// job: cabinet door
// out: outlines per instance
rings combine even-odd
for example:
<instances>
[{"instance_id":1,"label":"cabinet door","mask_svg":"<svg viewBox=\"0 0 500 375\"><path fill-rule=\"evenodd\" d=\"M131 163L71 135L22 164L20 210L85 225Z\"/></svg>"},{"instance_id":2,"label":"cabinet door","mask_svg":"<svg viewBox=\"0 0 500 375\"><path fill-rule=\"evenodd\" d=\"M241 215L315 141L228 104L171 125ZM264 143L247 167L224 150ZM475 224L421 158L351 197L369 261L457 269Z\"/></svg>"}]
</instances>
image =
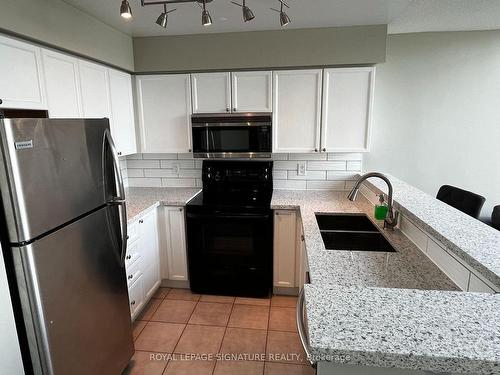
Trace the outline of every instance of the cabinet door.
<instances>
[{"instance_id":1,"label":"cabinet door","mask_svg":"<svg viewBox=\"0 0 500 375\"><path fill-rule=\"evenodd\" d=\"M138 241L140 241L139 247L141 252L143 274L142 276L143 280L145 300L149 300L149 299L160 285L160 262L158 242L157 217L156 208L142 217L139 221L139 237Z\"/></svg>"},{"instance_id":2,"label":"cabinet door","mask_svg":"<svg viewBox=\"0 0 500 375\"><path fill-rule=\"evenodd\" d=\"M296 231L297 227L295 211L289 210L280 210L275 211L274 222L274 286L279 287L295 287L296 257Z\"/></svg>"},{"instance_id":3,"label":"cabinet door","mask_svg":"<svg viewBox=\"0 0 500 375\"><path fill-rule=\"evenodd\" d=\"M191 75L192 85L193 113L215 113L230 112L231 104L231 94L230 73L200 73Z\"/></svg>"},{"instance_id":4,"label":"cabinet door","mask_svg":"<svg viewBox=\"0 0 500 375\"><path fill-rule=\"evenodd\" d=\"M77 118L82 117L79 82L78 59L59 53L48 50L42 50L43 61L45 76L45 85L46 89L49 114L50 118Z\"/></svg>"},{"instance_id":5,"label":"cabinet door","mask_svg":"<svg viewBox=\"0 0 500 375\"><path fill-rule=\"evenodd\" d=\"M119 156L133 154L137 152L136 145L136 139L131 79L129 74L109 69L108 71L111 106L112 122L111 130L118 152Z\"/></svg>"},{"instance_id":6,"label":"cabinet door","mask_svg":"<svg viewBox=\"0 0 500 375\"><path fill-rule=\"evenodd\" d=\"M185 213L183 208L177 207L165 207L166 238L167 246L167 258L169 278L171 280L188 280L186 249Z\"/></svg>"},{"instance_id":7,"label":"cabinet door","mask_svg":"<svg viewBox=\"0 0 500 375\"><path fill-rule=\"evenodd\" d=\"M33 45L15 40L10 38L0 36L0 98L3 102L2 107L7 108L47 109L44 85L43 87L41 49Z\"/></svg>"},{"instance_id":8,"label":"cabinet door","mask_svg":"<svg viewBox=\"0 0 500 375\"><path fill-rule=\"evenodd\" d=\"M107 70L105 67L79 60L80 83L81 88L83 115L86 118L110 118L111 114L109 92Z\"/></svg>"},{"instance_id":9,"label":"cabinet door","mask_svg":"<svg viewBox=\"0 0 500 375\"><path fill-rule=\"evenodd\" d=\"M260 71L254 72L236 72L232 73L232 112L272 112L272 72Z\"/></svg>"},{"instance_id":10,"label":"cabinet door","mask_svg":"<svg viewBox=\"0 0 500 375\"><path fill-rule=\"evenodd\" d=\"M274 85L273 90L273 152L318 152L320 145L321 90L322 70L296 70L294 71L281 71L272 73Z\"/></svg>"},{"instance_id":11,"label":"cabinet door","mask_svg":"<svg viewBox=\"0 0 500 375\"><path fill-rule=\"evenodd\" d=\"M129 288L129 302L131 317L132 320L134 320L143 307L145 302L144 295L143 279L141 275Z\"/></svg>"},{"instance_id":12,"label":"cabinet door","mask_svg":"<svg viewBox=\"0 0 500 375\"><path fill-rule=\"evenodd\" d=\"M173 75L146 76L137 78L138 103L141 139L141 151L147 153L184 153L191 152L191 142L190 119L191 111L190 76L181 74Z\"/></svg>"},{"instance_id":13,"label":"cabinet door","mask_svg":"<svg viewBox=\"0 0 500 375\"><path fill-rule=\"evenodd\" d=\"M375 68L369 67L365 68L344 68L324 69L323 100L321 145L322 151L333 152L361 152L369 150L370 130Z\"/></svg>"}]
</instances>

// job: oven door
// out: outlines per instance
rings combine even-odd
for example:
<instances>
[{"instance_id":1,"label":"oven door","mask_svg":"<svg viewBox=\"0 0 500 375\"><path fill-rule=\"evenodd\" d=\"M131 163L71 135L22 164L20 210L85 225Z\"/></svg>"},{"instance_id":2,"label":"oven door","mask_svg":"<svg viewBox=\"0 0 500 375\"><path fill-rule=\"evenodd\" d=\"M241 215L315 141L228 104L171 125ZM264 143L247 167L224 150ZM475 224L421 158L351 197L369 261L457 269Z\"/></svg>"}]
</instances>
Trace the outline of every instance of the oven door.
<instances>
[{"instance_id":1,"label":"oven door","mask_svg":"<svg viewBox=\"0 0 500 375\"><path fill-rule=\"evenodd\" d=\"M188 251L191 290L196 293L220 294L250 296L266 296L269 292L272 282L272 269L273 219L271 211L263 213L221 213L187 213Z\"/></svg>"},{"instance_id":2,"label":"oven door","mask_svg":"<svg viewBox=\"0 0 500 375\"><path fill-rule=\"evenodd\" d=\"M272 137L271 126L269 123L221 123L217 124L203 123L193 123L192 128L193 149L194 157L201 157L205 158L216 157L271 157L272 146L271 141Z\"/></svg>"}]
</instances>

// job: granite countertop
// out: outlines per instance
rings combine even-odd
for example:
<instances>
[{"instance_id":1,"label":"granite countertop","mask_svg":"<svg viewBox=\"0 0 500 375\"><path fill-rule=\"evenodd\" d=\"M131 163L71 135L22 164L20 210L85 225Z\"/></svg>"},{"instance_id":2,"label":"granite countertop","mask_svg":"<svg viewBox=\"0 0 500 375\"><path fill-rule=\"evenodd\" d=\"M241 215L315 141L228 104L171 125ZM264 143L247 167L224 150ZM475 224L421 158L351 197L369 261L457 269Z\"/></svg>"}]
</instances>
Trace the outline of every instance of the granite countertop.
<instances>
[{"instance_id":1,"label":"granite countertop","mask_svg":"<svg viewBox=\"0 0 500 375\"><path fill-rule=\"evenodd\" d=\"M127 216L128 222L134 221L141 213L149 209L157 206L161 204L171 206L185 206L188 201L202 190L198 188L166 188L127 188L125 192L127 211Z\"/></svg>"},{"instance_id":2,"label":"granite countertop","mask_svg":"<svg viewBox=\"0 0 500 375\"><path fill-rule=\"evenodd\" d=\"M323 191L296 191L274 190L271 206L274 209L300 209L309 264L311 282L315 284L334 284L346 286L362 286L404 288L445 290L457 290L456 285L408 239L399 230L382 232L397 251L392 253L363 251L326 251L315 217L315 213L365 213L380 228L384 222L373 220L373 206L361 195L354 204L346 198L347 192Z\"/></svg>"},{"instance_id":3,"label":"granite countertop","mask_svg":"<svg viewBox=\"0 0 500 375\"><path fill-rule=\"evenodd\" d=\"M381 288L350 287L346 288L312 284L305 287L310 345L316 358L340 358L339 362L355 365L417 369L438 372L497 374L500 370L500 294L492 294Z\"/></svg>"},{"instance_id":4,"label":"granite countertop","mask_svg":"<svg viewBox=\"0 0 500 375\"><path fill-rule=\"evenodd\" d=\"M326 251L315 217L315 212L348 213L355 214L364 213L380 227L382 223L373 220L373 207L363 196L359 196L355 203L348 200L345 192L315 191L274 191L271 205L273 209L299 209L302 221L311 280L311 284L305 286L307 323L312 355L319 360L332 360L338 363L369 366L407 368L443 372L500 373L500 299L499 295L457 292L457 287L410 241L399 230L382 232L398 252L386 253L338 251Z\"/></svg>"},{"instance_id":5,"label":"granite countertop","mask_svg":"<svg viewBox=\"0 0 500 375\"><path fill-rule=\"evenodd\" d=\"M394 189L393 199L395 208L420 226L477 271L500 289L500 231L497 230L442 202L414 187L388 174ZM386 192L386 187L384 182L378 179L370 179L365 182L367 186L376 190Z\"/></svg>"}]
</instances>

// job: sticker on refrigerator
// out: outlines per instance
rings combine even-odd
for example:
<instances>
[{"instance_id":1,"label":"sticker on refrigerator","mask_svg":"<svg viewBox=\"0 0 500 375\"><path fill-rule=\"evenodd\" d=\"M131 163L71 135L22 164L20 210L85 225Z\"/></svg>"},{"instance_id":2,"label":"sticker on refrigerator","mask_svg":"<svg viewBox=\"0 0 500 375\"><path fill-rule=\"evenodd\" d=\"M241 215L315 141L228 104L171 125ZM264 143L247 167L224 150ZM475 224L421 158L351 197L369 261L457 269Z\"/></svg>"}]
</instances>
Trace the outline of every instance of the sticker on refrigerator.
<instances>
[{"instance_id":1,"label":"sticker on refrigerator","mask_svg":"<svg viewBox=\"0 0 500 375\"><path fill-rule=\"evenodd\" d=\"M30 141L25 141L15 142L15 147L17 150L33 148L33 140L28 140Z\"/></svg>"}]
</instances>

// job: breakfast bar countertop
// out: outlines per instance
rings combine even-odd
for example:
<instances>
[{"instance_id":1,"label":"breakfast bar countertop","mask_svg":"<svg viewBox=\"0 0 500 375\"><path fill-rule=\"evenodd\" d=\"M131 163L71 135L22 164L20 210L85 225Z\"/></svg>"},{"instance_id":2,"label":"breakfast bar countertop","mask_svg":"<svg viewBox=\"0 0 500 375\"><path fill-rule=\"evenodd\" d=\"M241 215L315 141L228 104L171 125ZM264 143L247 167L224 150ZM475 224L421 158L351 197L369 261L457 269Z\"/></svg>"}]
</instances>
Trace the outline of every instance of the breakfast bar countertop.
<instances>
[{"instance_id":1,"label":"breakfast bar countertop","mask_svg":"<svg viewBox=\"0 0 500 375\"><path fill-rule=\"evenodd\" d=\"M393 231L383 230L383 234L395 249L397 253L385 253L365 251L334 251L325 249L316 218L315 213L365 214L380 228L383 223L373 219L373 205L361 195L354 203L347 199L347 192L319 191L295 191L275 190L271 204L273 209L299 209L302 222L311 282L304 286L309 344L313 359L351 365L401 368L439 372L495 374L500 372L500 295L460 292L455 284L409 240L397 229Z\"/></svg>"}]
</instances>

